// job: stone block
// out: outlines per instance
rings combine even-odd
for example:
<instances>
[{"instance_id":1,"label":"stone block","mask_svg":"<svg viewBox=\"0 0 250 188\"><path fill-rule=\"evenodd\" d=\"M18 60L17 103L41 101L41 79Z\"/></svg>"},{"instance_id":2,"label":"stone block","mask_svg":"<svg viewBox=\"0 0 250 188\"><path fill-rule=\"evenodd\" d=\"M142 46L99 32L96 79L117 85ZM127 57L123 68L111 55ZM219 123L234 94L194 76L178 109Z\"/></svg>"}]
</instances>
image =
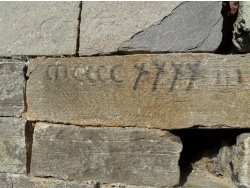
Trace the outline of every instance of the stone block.
<instances>
[{"instance_id":1,"label":"stone block","mask_svg":"<svg viewBox=\"0 0 250 188\"><path fill-rule=\"evenodd\" d=\"M4 172L13 173L26 173L26 155L25 134L25 123L26 121L22 119L1 117L0 120L0 136L1 134L0 141L0 173Z\"/></svg>"},{"instance_id":2,"label":"stone block","mask_svg":"<svg viewBox=\"0 0 250 188\"><path fill-rule=\"evenodd\" d=\"M15 116L20 115L23 110L24 106L24 95L25 79L24 70L25 64L26 63L13 60L4 59L0 59L0 116Z\"/></svg>"},{"instance_id":3,"label":"stone block","mask_svg":"<svg viewBox=\"0 0 250 188\"><path fill-rule=\"evenodd\" d=\"M222 25L223 19L221 14L222 2L83 2L81 19L80 46L79 55L109 54L120 51L124 52L132 51L136 52L140 51L149 52L182 52L193 51L214 52L218 47L222 39Z\"/></svg>"},{"instance_id":4,"label":"stone block","mask_svg":"<svg viewBox=\"0 0 250 188\"><path fill-rule=\"evenodd\" d=\"M1 42L0 51L0 56L27 55L59 55L76 54L76 50L78 31L78 26L79 22L78 18L80 13L80 2L0 2L0 44Z\"/></svg>"},{"instance_id":5,"label":"stone block","mask_svg":"<svg viewBox=\"0 0 250 188\"><path fill-rule=\"evenodd\" d=\"M232 160L233 176L233 180L238 187L250 187L250 133L246 133L239 135L237 138L237 142L232 151Z\"/></svg>"},{"instance_id":6,"label":"stone block","mask_svg":"<svg viewBox=\"0 0 250 188\"><path fill-rule=\"evenodd\" d=\"M79 125L110 126L130 126L165 129L176 129L192 127L227 128L250 127L250 107L248 103L250 84L250 72L249 55L230 55L226 56L209 54L163 54L161 55L143 55L119 56L68 58L40 58L31 60L28 68L27 95L28 110L27 115L28 120L35 121L45 121Z\"/></svg>"},{"instance_id":7,"label":"stone block","mask_svg":"<svg viewBox=\"0 0 250 188\"><path fill-rule=\"evenodd\" d=\"M250 2L246 1L240 1L239 3L239 7L238 14L237 18L234 24L233 39L233 43L237 51L242 52L250 52Z\"/></svg>"},{"instance_id":8,"label":"stone block","mask_svg":"<svg viewBox=\"0 0 250 188\"><path fill-rule=\"evenodd\" d=\"M163 131L151 129L125 128L96 128L90 127L86 128L78 126L40 123L35 124L32 155L31 168L31 175L38 176L51 176L57 178L69 180L91 180L106 183L113 183L118 182L131 185L152 186L173 186L179 182L179 177L180 173L178 163L182 146L180 139L167 131Z\"/></svg>"},{"instance_id":9,"label":"stone block","mask_svg":"<svg viewBox=\"0 0 250 188\"><path fill-rule=\"evenodd\" d=\"M59 180L51 178L42 178L32 177L24 175L18 174L0 174L0 184L1 188L63 188L61 187L70 188L94 188L96 187L96 183L89 182L67 181Z\"/></svg>"}]
</instances>

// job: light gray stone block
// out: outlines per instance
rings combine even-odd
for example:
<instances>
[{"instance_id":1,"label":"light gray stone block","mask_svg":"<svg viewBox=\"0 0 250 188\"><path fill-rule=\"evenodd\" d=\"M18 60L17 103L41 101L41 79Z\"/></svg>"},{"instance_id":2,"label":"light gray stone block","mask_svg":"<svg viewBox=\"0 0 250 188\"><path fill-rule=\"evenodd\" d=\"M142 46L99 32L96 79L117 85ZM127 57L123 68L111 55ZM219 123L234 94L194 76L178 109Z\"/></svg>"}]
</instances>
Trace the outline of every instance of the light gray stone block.
<instances>
[{"instance_id":1,"label":"light gray stone block","mask_svg":"<svg viewBox=\"0 0 250 188\"><path fill-rule=\"evenodd\" d=\"M4 59L0 59L0 116L16 116L20 115L23 110L24 106L24 95L25 79L24 70L25 64L26 63L13 60Z\"/></svg>"},{"instance_id":2,"label":"light gray stone block","mask_svg":"<svg viewBox=\"0 0 250 188\"><path fill-rule=\"evenodd\" d=\"M234 24L233 39L233 43L237 51L242 52L250 52L250 2L246 1L240 1L239 3L239 7L237 19Z\"/></svg>"},{"instance_id":3,"label":"light gray stone block","mask_svg":"<svg viewBox=\"0 0 250 188\"><path fill-rule=\"evenodd\" d=\"M171 14L171 12L182 2L83 2L82 7L81 22L80 43L80 47L79 54L83 55L104 54L108 54L117 51L122 43L128 40L135 34L142 31L151 26L159 23L165 17Z\"/></svg>"},{"instance_id":4,"label":"light gray stone block","mask_svg":"<svg viewBox=\"0 0 250 188\"><path fill-rule=\"evenodd\" d=\"M80 55L107 54L113 53L119 51L127 51L162 52L172 52L176 51L181 52L191 51L214 52L218 47L222 39L222 25L223 19L221 14L222 2L135 2L83 2L80 41Z\"/></svg>"},{"instance_id":5,"label":"light gray stone block","mask_svg":"<svg viewBox=\"0 0 250 188\"><path fill-rule=\"evenodd\" d=\"M250 127L250 106L248 102L250 86L250 72L249 55L235 55L191 54L179 54L115 56L71 58L38 58L30 61L29 68L29 78L27 84L27 101L28 107L27 118L31 121L46 121L66 124L123 127L132 126L149 128L172 129L178 129L198 126L212 128L225 128Z\"/></svg>"},{"instance_id":6,"label":"light gray stone block","mask_svg":"<svg viewBox=\"0 0 250 188\"><path fill-rule=\"evenodd\" d=\"M79 21L78 20L80 8L79 9L80 2L1 2L0 5L0 56L27 55L58 55L75 54L76 52L78 25Z\"/></svg>"},{"instance_id":7,"label":"light gray stone block","mask_svg":"<svg viewBox=\"0 0 250 188\"><path fill-rule=\"evenodd\" d=\"M51 178L42 178L32 177L24 175L18 174L0 174L0 184L1 188L94 188L96 187L96 183L89 182L71 181L67 181L59 180Z\"/></svg>"},{"instance_id":8,"label":"light gray stone block","mask_svg":"<svg viewBox=\"0 0 250 188\"><path fill-rule=\"evenodd\" d=\"M0 173L4 172L13 173L26 173L26 154L25 135L25 123L26 121L22 119L12 118L7 118L1 117L0 120L0 160Z\"/></svg>"},{"instance_id":9,"label":"light gray stone block","mask_svg":"<svg viewBox=\"0 0 250 188\"><path fill-rule=\"evenodd\" d=\"M35 176L50 176L62 179L77 180L92 180L105 183L113 183L118 182L131 185L152 186L173 186L179 182L179 177L180 173L178 163L182 146L181 142L179 138L166 131L155 130L151 129L123 128L86 128L77 126L41 123L37 123L35 126L32 155L31 168L31 174Z\"/></svg>"}]
</instances>

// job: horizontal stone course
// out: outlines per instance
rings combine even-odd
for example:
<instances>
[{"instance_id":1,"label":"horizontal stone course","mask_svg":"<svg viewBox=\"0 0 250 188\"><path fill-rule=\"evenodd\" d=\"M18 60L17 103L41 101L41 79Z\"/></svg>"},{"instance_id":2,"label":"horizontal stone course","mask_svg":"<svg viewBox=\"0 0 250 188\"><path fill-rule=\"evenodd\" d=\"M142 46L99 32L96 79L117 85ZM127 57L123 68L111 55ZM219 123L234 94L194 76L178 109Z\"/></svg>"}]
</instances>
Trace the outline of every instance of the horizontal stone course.
<instances>
[{"instance_id":1,"label":"horizontal stone course","mask_svg":"<svg viewBox=\"0 0 250 188\"><path fill-rule=\"evenodd\" d=\"M173 186L179 182L179 169L178 162L182 148L181 142L179 138L166 131L131 128L87 128L69 125L65 125L41 123L37 123L35 126L33 143L31 167L31 175L38 176L50 176L61 179L70 180L93 180L98 182L109 183L119 182L131 185L150 186Z\"/></svg>"},{"instance_id":2,"label":"horizontal stone course","mask_svg":"<svg viewBox=\"0 0 250 188\"><path fill-rule=\"evenodd\" d=\"M25 124L26 120L21 119L13 118L0 117L0 169L0 173L6 172L9 173L26 173L26 154L25 135Z\"/></svg>"},{"instance_id":3,"label":"horizontal stone course","mask_svg":"<svg viewBox=\"0 0 250 188\"><path fill-rule=\"evenodd\" d=\"M76 54L77 37L78 26L79 22L78 18L80 13L80 2L0 2L0 45L0 56L29 55L71 55Z\"/></svg>"},{"instance_id":4,"label":"horizontal stone course","mask_svg":"<svg viewBox=\"0 0 250 188\"><path fill-rule=\"evenodd\" d=\"M96 188L96 183L92 183L75 181L67 181L59 180L51 178L44 178L32 177L24 175L18 174L6 174L2 173L1 175L0 173L0 187L3 188L63 188L61 187L70 188Z\"/></svg>"},{"instance_id":5,"label":"horizontal stone course","mask_svg":"<svg viewBox=\"0 0 250 188\"><path fill-rule=\"evenodd\" d=\"M25 62L23 62L16 60L4 59L0 59L0 116L19 116L23 110L24 106L24 96L25 80L24 69L26 65Z\"/></svg>"},{"instance_id":6,"label":"horizontal stone course","mask_svg":"<svg viewBox=\"0 0 250 188\"><path fill-rule=\"evenodd\" d=\"M249 127L249 120L250 107L248 103L250 84L250 67L248 55L233 55L191 54L167 54L165 55L144 55L68 58L40 58L31 60L28 67L27 98L28 107L27 118L31 121L45 121L90 126L130 126L168 129L178 129L196 126L214 128L226 128Z\"/></svg>"}]
</instances>

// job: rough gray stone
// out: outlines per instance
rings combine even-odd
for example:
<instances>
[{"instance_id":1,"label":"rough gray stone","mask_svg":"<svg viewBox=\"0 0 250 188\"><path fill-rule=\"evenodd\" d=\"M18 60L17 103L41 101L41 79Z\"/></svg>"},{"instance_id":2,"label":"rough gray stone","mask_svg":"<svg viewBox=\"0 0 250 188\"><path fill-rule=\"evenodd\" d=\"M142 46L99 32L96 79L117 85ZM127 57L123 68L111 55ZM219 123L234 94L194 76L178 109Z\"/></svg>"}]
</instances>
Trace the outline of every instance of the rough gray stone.
<instances>
[{"instance_id":1,"label":"rough gray stone","mask_svg":"<svg viewBox=\"0 0 250 188\"><path fill-rule=\"evenodd\" d=\"M237 137L237 142L232 151L232 158L233 176L233 180L238 187L250 187L250 133L244 133Z\"/></svg>"},{"instance_id":2,"label":"rough gray stone","mask_svg":"<svg viewBox=\"0 0 250 188\"><path fill-rule=\"evenodd\" d=\"M0 173L0 187L3 188L13 188L13 186L11 185L13 185L11 180L8 176L8 174L2 173Z\"/></svg>"},{"instance_id":3,"label":"rough gray stone","mask_svg":"<svg viewBox=\"0 0 250 188\"><path fill-rule=\"evenodd\" d=\"M0 184L1 188L63 188L61 187L68 188L94 188L96 187L96 183L88 182L70 181L67 181L59 180L51 178L44 178L30 177L25 175L15 174L0 174Z\"/></svg>"},{"instance_id":4,"label":"rough gray stone","mask_svg":"<svg viewBox=\"0 0 250 188\"><path fill-rule=\"evenodd\" d=\"M0 52L0 56L27 55L53 55L76 54L76 46L78 25L79 21L78 20L80 8L79 7L80 2L0 2Z\"/></svg>"},{"instance_id":5,"label":"rough gray stone","mask_svg":"<svg viewBox=\"0 0 250 188\"><path fill-rule=\"evenodd\" d=\"M23 110L24 106L24 96L25 78L24 71L25 63L12 60L2 59L0 59L0 116L15 116L20 115Z\"/></svg>"},{"instance_id":6,"label":"rough gray stone","mask_svg":"<svg viewBox=\"0 0 250 188\"><path fill-rule=\"evenodd\" d=\"M180 52L193 51L214 52L218 47L222 39L222 25L223 19L221 14L222 2L135 2L84 2L83 6L81 27L80 50L80 55L107 54L119 51L136 51L157 52L176 51Z\"/></svg>"},{"instance_id":7,"label":"rough gray stone","mask_svg":"<svg viewBox=\"0 0 250 188\"><path fill-rule=\"evenodd\" d=\"M0 120L0 136L1 134L0 141L0 172L17 173L26 173L26 155L25 134L25 120L21 119L13 118L7 118L1 117Z\"/></svg>"},{"instance_id":8,"label":"rough gray stone","mask_svg":"<svg viewBox=\"0 0 250 188\"><path fill-rule=\"evenodd\" d=\"M222 128L250 127L250 105L246 102L249 98L250 80L250 72L249 55L230 55L226 56L209 54L178 54L151 55L112 56L98 57L68 58L40 58L31 60L29 66L29 78L27 84L27 102L28 106L27 119L33 121L45 121L77 125L112 126L130 126L165 129L178 129L196 126L212 128Z\"/></svg>"},{"instance_id":9,"label":"rough gray stone","mask_svg":"<svg viewBox=\"0 0 250 188\"><path fill-rule=\"evenodd\" d=\"M239 3L239 7L237 19L235 23L234 24L233 39L233 43L237 51L242 52L250 52L250 2L246 1L240 1Z\"/></svg>"},{"instance_id":10,"label":"rough gray stone","mask_svg":"<svg viewBox=\"0 0 250 188\"><path fill-rule=\"evenodd\" d=\"M152 26L141 32L135 35L129 40L122 44L119 50L124 51L138 51L161 52L182 52L191 51L214 52L218 47L222 39L222 24L223 20L221 14L222 2L185 2L172 11L171 15L163 19L158 25Z\"/></svg>"},{"instance_id":11,"label":"rough gray stone","mask_svg":"<svg viewBox=\"0 0 250 188\"><path fill-rule=\"evenodd\" d=\"M165 17L171 14L171 12L182 2L83 2L82 7L81 23L80 40L80 47L79 52L81 55L108 54L112 52L116 52L119 48L122 43L128 40L135 34L139 32L144 30L149 27L158 24Z\"/></svg>"},{"instance_id":12,"label":"rough gray stone","mask_svg":"<svg viewBox=\"0 0 250 188\"><path fill-rule=\"evenodd\" d=\"M119 182L132 185L151 186L173 186L179 182L179 169L178 162L182 146L181 142L179 138L166 131L155 130L151 129L123 128L86 128L77 126L41 123L37 123L35 126L32 155L31 168L31 174L37 176L50 176L62 179L77 180L93 180L98 182L111 183Z\"/></svg>"},{"instance_id":13,"label":"rough gray stone","mask_svg":"<svg viewBox=\"0 0 250 188\"><path fill-rule=\"evenodd\" d=\"M219 171L219 173L226 177L230 177L231 179L232 173L231 165L230 165L232 162L232 152L231 154L232 149L231 146L228 145L230 144L224 143L222 147L221 147L217 156L218 162L217 167Z\"/></svg>"}]
</instances>

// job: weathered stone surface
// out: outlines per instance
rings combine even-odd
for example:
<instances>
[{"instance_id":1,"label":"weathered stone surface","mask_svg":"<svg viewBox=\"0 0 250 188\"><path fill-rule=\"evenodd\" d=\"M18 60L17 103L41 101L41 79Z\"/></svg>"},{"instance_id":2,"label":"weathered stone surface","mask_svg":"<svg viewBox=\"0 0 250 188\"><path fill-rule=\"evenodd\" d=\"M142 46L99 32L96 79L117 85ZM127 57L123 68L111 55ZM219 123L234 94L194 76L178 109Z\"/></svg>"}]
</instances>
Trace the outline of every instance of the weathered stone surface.
<instances>
[{"instance_id":1,"label":"weathered stone surface","mask_svg":"<svg viewBox=\"0 0 250 188\"><path fill-rule=\"evenodd\" d=\"M208 173L210 172L199 170L193 170L189 175L187 178L187 181L180 187L187 188L237 188L233 182L227 177L217 177L212 174Z\"/></svg>"},{"instance_id":2,"label":"weathered stone surface","mask_svg":"<svg viewBox=\"0 0 250 188\"><path fill-rule=\"evenodd\" d=\"M220 44L222 37L222 24L223 20L221 14L222 2L185 2L179 6L179 7L172 11L171 15L163 19L159 24L150 27L139 33L135 35L129 40L122 44L119 50L124 51L145 51L156 52L177 51L181 52L190 51L195 51L212 52L216 50Z\"/></svg>"},{"instance_id":3,"label":"weathered stone surface","mask_svg":"<svg viewBox=\"0 0 250 188\"><path fill-rule=\"evenodd\" d=\"M0 174L0 184L1 188L63 188L61 187L70 188L94 188L96 187L96 183L81 182L75 181L67 181L59 180L51 178L42 178L30 177L25 175L13 174Z\"/></svg>"},{"instance_id":4,"label":"weathered stone surface","mask_svg":"<svg viewBox=\"0 0 250 188\"><path fill-rule=\"evenodd\" d=\"M35 127L33 145L31 167L31 174L37 176L50 176L62 179L77 180L93 180L98 182L113 183L118 182L132 185L151 186L172 186L178 183L179 179L179 169L178 162L182 146L181 142L179 138L166 131L155 130L151 129L125 128L86 128L77 126L41 123L37 123Z\"/></svg>"},{"instance_id":5,"label":"weathered stone surface","mask_svg":"<svg viewBox=\"0 0 250 188\"><path fill-rule=\"evenodd\" d=\"M0 48L0 56L27 55L51 55L74 54L76 53L76 47L78 24L78 20L80 8L79 7L80 2L0 2L0 41L1 45Z\"/></svg>"},{"instance_id":6,"label":"weathered stone surface","mask_svg":"<svg viewBox=\"0 0 250 188\"><path fill-rule=\"evenodd\" d=\"M13 188L12 183L10 178L8 178L8 174L2 173L0 173L0 187L3 188Z\"/></svg>"},{"instance_id":7,"label":"weathered stone surface","mask_svg":"<svg viewBox=\"0 0 250 188\"><path fill-rule=\"evenodd\" d=\"M100 187L101 188L156 188L158 187L143 186L129 185L118 183L106 184L102 184L101 182ZM166 188L169 186L165 187Z\"/></svg>"},{"instance_id":8,"label":"weathered stone surface","mask_svg":"<svg viewBox=\"0 0 250 188\"><path fill-rule=\"evenodd\" d=\"M232 175L232 166L231 168L232 160L232 149L228 144L224 144L226 145L223 145L219 151L219 152L217 156L218 162L217 166L220 174L221 174L226 177L230 177L231 179Z\"/></svg>"},{"instance_id":9,"label":"weathered stone surface","mask_svg":"<svg viewBox=\"0 0 250 188\"><path fill-rule=\"evenodd\" d=\"M240 187L250 187L250 133L244 133L246 134L241 134L241 135L237 137L237 142L232 151L232 159L233 175L233 179L237 186Z\"/></svg>"},{"instance_id":10,"label":"weathered stone surface","mask_svg":"<svg viewBox=\"0 0 250 188\"><path fill-rule=\"evenodd\" d=\"M0 116L15 116L21 114L22 111L24 107L24 95L23 97L25 82L24 72L23 70L25 66L25 63L12 60L2 59L0 59Z\"/></svg>"},{"instance_id":11,"label":"weathered stone surface","mask_svg":"<svg viewBox=\"0 0 250 188\"><path fill-rule=\"evenodd\" d=\"M81 19L80 55L107 54L119 51L140 51L155 52L178 51L204 51L208 52L215 51L218 47L222 39L222 23L223 19L221 14L222 2L135 2L83 2L83 6Z\"/></svg>"},{"instance_id":12,"label":"weathered stone surface","mask_svg":"<svg viewBox=\"0 0 250 188\"><path fill-rule=\"evenodd\" d=\"M195 125L214 128L229 127L249 127L250 117L250 107L248 103L250 84L250 71L249 56L231 55L226 56L207 54L169 54L165 55L147 55L95 57L73 58L63 58L33 59L29 65L29 79L27 85L28 120L33 120L68 123L81 125L132 126L168 129L175 129L191 127Z\"/></svg>"},{"instance_id":13,"label":"weathered stone surface","mask_svg":"<svg viewBox=\"0 0 250 188\"><path fill-rule=\"evenodd\" d=\"M122 43L128 40L135 34L151 26L159 23L162 19L170 14L175 8L181 4L181 2L83 2L82 7L81 23L80 44L80 48L79 53L82 55L105 54L117 51Z\"/></svg>"},{"instance_id":14,"label":"weathered stone surface","mask_svg":"<svg viewBox=\"0 0 250 188\"><path fill-rule=\"evenodd\" d=\"M25 120L21 119L13 118L5 118L1 117L0 120L0 136L1 134L0 141L0 172L17 173L26 173L26 156L25 135Z\"/></svg>"},{"instance_id":15,"label":"weathered stone surface","mask_svg":"<svg viewBox=\"0 0 250 188\"><path fill-rule=\"evenodd\" d=\"M239 7L237 19L235 23L234 24L233 39L233 43L237 51L242 52L250 52L250 2L246 1L240 1L239 3Z\"/></svg>"}]
</instances>

